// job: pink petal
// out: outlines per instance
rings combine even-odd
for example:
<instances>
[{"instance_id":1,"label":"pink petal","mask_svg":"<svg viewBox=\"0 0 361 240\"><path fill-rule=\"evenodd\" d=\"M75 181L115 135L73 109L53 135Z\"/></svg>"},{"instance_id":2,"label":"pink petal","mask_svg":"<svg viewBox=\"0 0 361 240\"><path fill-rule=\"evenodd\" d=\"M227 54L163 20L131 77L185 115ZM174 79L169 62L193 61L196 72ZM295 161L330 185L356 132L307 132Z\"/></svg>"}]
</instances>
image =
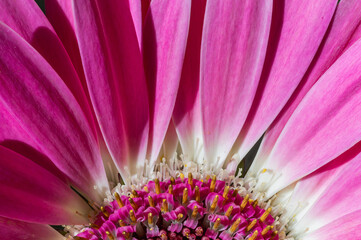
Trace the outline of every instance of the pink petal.
<instances>
[{"instance_id":1,"label":"pink petal","mask_svg":"<svg viewBox=\"0 0 361 240\"><path fill-rule=\"evenodd\" d=\"M283 109L265 135L257 158L261 161L268 155L282 130L290 117L302 99L313 85L319 78L337 59L350 45L350 40L355 34L355 29L360 26L361 16L361 11L355 11L355 9L361 8L361 2L357 0L352 0L350 1L341 1L338 5L335 15L330 25L327 33L308 71L295 91ZM256 167L257 163L251 166Z\"/></svg>"},{"instance_id":2,"label":"pink petal","mask_svg":"<svg viewBox=\"0 0 361 240\"><path fill-rule=\"evenodd\" d=\"M357 239L361 239L361 233L360 229L361 225L361 210L359 210L341 217L326 225L312 232L308 233L301 238L307 240L325 240L323 239L331 240L350 239L348 240Z\"/></svg>"},{"instance_id":3,"label":"pink petal","mask_svg":"<svg viewBox=\"0 0 361 240\"><path fill-rule=\"evenodd\" d=\"M161 150L159 155L159 159L165 158L168 159L172 158L176 152L178 145L178 138L173 121L171 121L168 128L166 135L163 142Z\"/></svg>"},{"instance_id":4,"label":"pink petal","mask_svg":"<svg viewBox=\"0 0 361 240\"><path fill-rule=\"evenodd\" d=\"M4 239L18 240L22 239L31 240L48 240L50 239L55 240L64 240L64 236L59 233L48 225L46 225L31 223L23 222L2 217L0 217L0 235Z\"/></svg>"},{"instance_id":5,"label":"pink petal","mask_svg":"<svg viewBox=\"0 0 361 240\"><path fill-rule=\"evenodd\" d=\"M0 2L0 20L6 24L21 36L45 58L66 84L79 103L85 113L88 120L91 125L94 135L95 133L95 127L92 113L82 85L73 65L67 53L58 37L50 24L40 9L34 1L23 1L5 0Z\"/></svg>"},{"instance_id":6,"label":"pink petal","mask_svg":"<svg viewBox=\"0 0 361 240\"><path fill-rule=\"evenodd\" d=\"M71 181L76 187L94 199L99 197L93 187L98 186L99 193L107 189L107 182L95 139L82 111L72 94L49 64L28 44L4 24L0 24L0 82L0 96L2 100L0 107L6 109L17 121L17 126L23 127L19 132L26 131L37 145L40 151L51 159L54 163Z\"/></svg>"},{"instance_id":7,"label":"pink petal","mask_svg":"<svg viewBox=\"0 0 361 240\"><path fill-rule=\"evenodd\" d=\"M139 46L140 50L142 47L142 30L143 26L142 11L142 1L145 1L143 0L128 0L129 7L133 22L136 33Z\"/></svg>"},{"instance_id":8,"label":"pink petal","mask_svg":"<svg viewBox=\"0 0 361 240\"><path fill-rule=\"evenodd\" d=\"M152 163L155 161L158 155L170 121L176 98L180 79L185 52L189 25L191 0L176 0L172 1L152 0L145 21L143 33L143 40L144 64L147 76L149 96L150 96L150 114L151 118L150 125L150 131L148 151L148 156Z\"/></svg>"},{"instance_id":9,"label":"pink petal","mask_svg":"<svg viewBox=\"0 0 361 240\"><path fill-rule=\"evenodd\" d=\"M271 22L272 5L270 1L232 1L231 5L229 1L207 1L202 40L202 45L200 69L202 115L204 138L204 146L207 160L221 167L239 133L247 115L254 97L263 66Z\"/></svg>"},{"instance_id":10,"label":"pink petal","mask_svg":"<svg viewBox=\"0 0 361 240\"><path fill-rule=\"evenodd\" d=\"M360 202L357 200L361 198L361 183L359 180L361 177L361 145L360 142L357 146L330 163L326 165L317 172L317 174L313 174L304 181L301 181L299 185L300 190L305 187L304 185L311 183L308 187L312 187L311 184L318 180L326 181L326 184L319 181L316 188L323 188L322 194L317 194L318 198L314 201L307 213L297 225L297 228L307 227L312 230L329 223L344 215L348 214L361 209ZM300 196L303 193L299 193Z\"/></svg>"},{"instance_id":11,"label":"pink petal","mask_svg":"<svg viewBox=\"0 0 361 240\"><path fill-rule=\"evenodd\" d=\"M137 164L144 164L148 137L148 98L146 84L141 55L133 22L128 3L124 1L97 1L77 0L73 1L75 14L76 28L83 63L91 97L101 130L111 154L122 174L127 173L123 166L128 166L131 174L135 172Z\"/></svg>"},{"instance_id":12,"label":"pink petal","mask_svg":"<svg viewBox=\"0 0 361 240\"><path fill-rule=\"evenodd\" d=\"M239 154L243 157L258 140L276 117L286 103L306 72L322 40L333 15L337 2L326 0L316 1L311 4L306 0L301 1L297 0L284 1L284 8L275 2L276 6L272 21L270 40L267 51L265 63L259 87L253 104L239 138L240 143Z\"/></svg>"},{"instance_id":13,"label":"pink petal","mask_svg":"<svg viewBox=\"0 0 361 240\"><path fill-rule=\"evenodd\" d=\"M47 224L52 224L56 225L63 224L80 224L87 223L88 219L76 213L77 211L86 215L90 209L84 201L68 186L62 181L52 174L37 164L26 158L4 147L0 146L0 164L2 167L0 170L0 215L7 217L21 220Z\"/></svg>"},{"instance_id":14,"label":"pink petal","mask_svg":"<svg viewBox=\"0 0 361 240\"><path fill-rule=\"evenodd\" d=\"M202 157L197 157L200 145L202 145L203 141L201 119L199 81L200 56L203 22L206 4L206 0L202 0L200 1L192 1L190 24L187 45L179 88L176 103L174 108L173 117L177 132L183 152L188 155L189 158L194 159L202 159Z\"/></svg>"},{"instance_id":15,"label":"pink petal","mask_svg":"<svg viewBox=\"0 0 361 240\"><path fill-rule=\"evenodd\" d=\"M312 88L294 112L277 141L264 167L273 170L278 177L268 191L269 195L276 192L325 164L338 156L358 142L361 138L361 123L359 120L361 116L361 89L360 85L361 71L361 60L358 55L361 50L361 39L351 47L335 62Z\"/></svg>"}]
</instances>

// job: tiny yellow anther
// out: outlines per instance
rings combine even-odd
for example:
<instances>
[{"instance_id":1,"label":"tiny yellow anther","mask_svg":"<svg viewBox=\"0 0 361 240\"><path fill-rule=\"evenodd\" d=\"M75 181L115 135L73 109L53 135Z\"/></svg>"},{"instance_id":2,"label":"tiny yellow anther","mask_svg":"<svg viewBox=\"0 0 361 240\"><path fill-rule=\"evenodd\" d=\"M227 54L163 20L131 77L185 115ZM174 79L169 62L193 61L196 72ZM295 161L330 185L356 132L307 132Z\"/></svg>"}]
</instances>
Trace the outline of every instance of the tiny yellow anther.
<instances>
[{"instance_id":1,"label":"tiny yellow anther","mask_svg":"<svg viewBox=\"0 0 361 240\"><path fill-rule=\"evenodd\" d=\"M168 189L168 193L171 194L173 194L173 185L169 185Z\"/></svg>"},{"instance_id":2,"label":"tiny yellow anther","mask_svg":"<svg viewBox=\"0 0 361 240\"><path fill-rule=\"evenodd\" d=\"M175 185L175 178L172 176L170 179L170 181L171 185Z\"/></svg>"},{"instance_id":3,"label":"tiny yellow anther","mask_svg":"<svg viewBox=\"0 0 361 240\"><path fill-rule=\"evenodd\" d=\"M180 177L182 182L184 182L184 179L185 177L183 173L180 173Z\"/></svg>"},{"instance_id":4,"label":"tiny yellow anther","mask_svg":"<svg viewBox=\"0 0 361 240\"><path fill-rule=\"evenodd\" d=\"M261 173L265 173L267 170L268 169L264 168Z\"/></svg>"},{"instance_id":5,"label":"tiny yellow anther","mask_svg":"<svg viewBox=\"0 0 361 240\"><path fill-rule=\"evenodd\" d=\"M188 173L188 183L193 189L193 178L192 173Z\"/></svg>"},{"instance_id":6,"label":"tiny yellow anther","mask_svg":"<svg viewBox=\"0 0 361 240\"><path fill-rule=\"evenodd\" d=\"M143 188L145 192L149 193L149 188L147 186L143 186L145 187Z\"/></svg>"},{"instance_id":7,"label":"tiny yellow anther","mask_svg":"<svg viewBox=\"0 0 361 240\"><path fill-rule=\"evenodd\" d=\"M256 230L253 234L248 240L255 240L256 239L258 235L258 231Z\"/></svg>"},{"instance_id":8,"label":"tiny yellow anther","mask_svg":"<svg viewBox=\"0 0 361 240\"><path fill-rule=\"evenodd\" d=\"M153 225L153 217L152 213L149 213L148 216L148 225Z\"/></svg>"},{"instance_id":9,"label":"tiny yellow anther","mask_svg":"<svg viewBox=\"0 0 361 240\"><path fill-rule=\"evenodd\" d=\"M148 198L149 206L151 207L155 207L155 204L153 199L149 194Z\"/></svg>"},{"instance_id":10,"label":"tiny yellow anther","mask_svg":"<svg viewBox=\"0 0 361 240\"><path fill-rule=\"evenodd\" d=\"M185 216L181 213L179 213L177 216L177 220L179 221Z\"/></svg>"},{"instance_id":11,"label":"tiny yellow anther","mask_svg":"<svg viewBox=\"0 0 361 240\"><path fill-rule=\"evenodd\" d=\"M111 240L114 240L114 238L112 234L108 231L106 231L106 233L107 237Z\"/></svg>"},{"instance_id":12,"label":"tiny yellow anther","mask_svg":"<svg viewBox=\"0 0 361 240\"><path fill-rule=\"evenodd\" d=\"M138 208L137 204L136 204L132 198L129 198L129 202L131 206L132 206L134 210L137 210Z\"/></svg>"},{"instance_id":13,"label":"tiny yellow anther","mask_svg":"<svg viewBox=\"0 0 361 240\"><path fill-rule=\"evenodd\" d=\"M116 192L115 191L114 195L117 203L120 208L124 207L125 206L123 202L120 197L120 195Z\"/></svg>"},{"instance_id":14,"label":"tiny yellow anther","mask_svg":"<svg viewBox=\"0 0 361 240\"><path fill-rule=\"evenodd\" d=\"M100 208L105 217L108 218L109 216L109 214L106 209L102 206L100 207L102 208Z\"/></svg>"},{"instance_id":15,"label":"tiny yellow anther","mask_svg":"<svg viewBox=\"0 0 361 240\"><path fill-rule=\"evenodd\" d=\"M233 194L232 192L232 197L236 197L238 194L238 189L234 189Z\"/></svg>"},{"instance_id":16,"label":"tiny yellow anther","mask_svg":"<svg viewBox=\"0 0 361 240\"><path fill-rule=\"evenodd\" d=\"M198 202L200 202L200 190L198 186L196 186L195 189L195 200Z\"/></svg>"},{"instance_id":17,"label":"tiny yellow anther","mask_svg":"<svg viewBox=\"0 0 361 240\"><path fill-rule=\"evenodd\" d=\"M198 213L198 206L196 205L194 205L191 217L194 218L196 218Z\"/></svg>"},{"instance_id":18,"label":"tiny yellow anther","mask_svg":"<svg viewBox=\"0 0 361 240\"><path fill-rule=\"evenodd\" d=\"M122 227L126 226L126 225L123 220L120 219L118 222L120 227Z\"/></svg>"},{"instance_id":19,"label":"tiny yellow anther","mask_svg":"<svg viewBox=\"0 0 361 240\"><path fill-rule=\"evenodd\" d=\"M134 198L138 198L139 197L138 193L134 190L132 190L133 199Z\"/></svg>"},{"instance_id":20,"label":"tiny yellow anther","mask_svg":"<svg viewBox=\"0 0 361 240\"><path fill-rule=\"evenodd\" d=\"M255 200L252 205L254 207L256 207L258 204L258 200Z\"/></svg>"},{"instance_id":21,"label":"tiny yellow anther","mask_svg":"<svg viewBox=\"0 0 361 240\"><path fill-rule=\"evenodd\" d=\"M223 196L222 194L223 198L227 199L228 197L228 195L230 188L231 187L227 186L224 188Z\"/></svg>"},{"instance_id":22,"label":"tiny yellow anther","mask_svg":"<svg viewBox=\"0 0 361 240\"><path fill-rule=\"evenodd\" d=\"M271 225L268 226L262 230L261 235L264 236L272 229L273 229L273 226L269 226Z\"/></svg>"},{"instance_id":23,"label":"tiny yellow anther","mask_svg":"<svg viewBox=\"0 0 361 240\"><path fill-rule=\"evenodd\" d=\"M213 230L217 230L220 224L221 220L220 218L217 218L213 226Z\"/></svg>"},{"instance_id":24,"label":"tiny yellow anther","mask_svg":"<svg viewBox=\"0 0 361 240\"><path fill-rule=\"evenodd\" d=\"M246 228L246 232L250 231L256 224L257 223L257 219L254 219Z\"/></svg>"},{"instance_id":25,"label":"tiny yellow anther","mask_svg":"<svg viewBox=\"0 0 361 240\"><path fill-rule=\"evenodd\" d=\"M97 224L91 223L90 223L89 227L91 228L98 229L100 228Z\"/></svg>"},{"instance_id":26,"label":"tiny yellow anther","mask_svg":"<svg viewBox=\"0 0 361 240\"><path fill-rule=\"evenodd\" d=\"M214 192L216 183L216 178L215 174L212 178L212 180L210 186L210 192Z\"/></svg>"},{"instance_id":27,"label":"tiny yellow anther","mask_svg":"<svg viewBox=\"0 0 361 240\"><path fill-rule=\"evenodd\" d=\"M182 202L182 204L185 204L187 202L188 198L188 190L186 187L183 191Z\"/></svg>"},{"instance_id":28,"label":"tiny yellow anther","mask_svg":"<svg viewBox=\"0 0 361 240\"><path fill-rule=\"evenodd\" d=\"M134 224L136 221L136 219L135 214L133 210L130 210L129 213L130 219Z\"/></svg>"},{"instance_id":29,"label":"tiny yellow anther","mask_svg":"<svg viewBox=\"0 0 361 240\"><path fill-rule=\"evenodd\" d=\"M156 194L160 194L161 192L161 190L159 180L157 177L154 181L155 183L155 188Z\"/></svg>"},{"instance_id":30,"label":"tiny yellow anther","mask_svg":"<svg viewBox=\"0 0 361 240\"><path fill-rule=\"evenodd\" d=\"M216 195L213 200L210 208L210 212L213 213L217 206L218 200L219 200L219 196L217 195Z\"/></svg>"},{"instance_id":31,"label":"tiny yellow anther","mask_svg":"<svg viewBox=\"0 0 361 240\"><path fill-rule=\"evenodd\" d=\"M240 206L240 210L242 211L246 206L248 202L249 198L249 194L247 194L244 198Z\"/></svg>"},{"instance_id":32,"label":"tiny yellow anther","mask_svg":"<svg viewBox=\"0 0 361 240\"><path fill-rule=\"evenodd\" d=\"M229 231L232 235L237 229L241 222L241 218L238 218L232 225L229 230Z\"/></svg>"},{"instance_id":33,"label":"tiny yellow anther","mask_svg":"<svg viewBox=\"0 0 361 240\"><path fill-rule=\"evenodd\" d=\"M232 214L234 207L232 206L230 206L227 210L225 214L226 217L230 217L231 213Z\"/></svg>"},{"instance_id":34,"label":"tiny yellow anther","mask_svg":"<svg viewBox=\"0 0 361 240\"><path fill-rule=\"evenodd\" d=\"M126 239L129 239L130 237L131 236L129 232L127 232L123 231L122 234Z\"/></svg>"},{"instance_id":35,"label":"tiny yellow anther","mask_svg":"<svg viewBox=\"0 0 361 240\"><path fill-rule=\"evenodd\" d=\"M272 210L272 208L268 208L262 215L260 218L260 222L264 222L271 212Z\"/></svg>"},{"instance_id":36,"label":"tiny yellow anther","mask_svg":"<svg viewBox=\"0 0 361 240\"><path fill-rule=\"evenodd\" d=\"M163 199L162 202L162 209L164 212L168 212L169 211L168 208L168 204L166 199Z\"/></svg>"}]
</instances>

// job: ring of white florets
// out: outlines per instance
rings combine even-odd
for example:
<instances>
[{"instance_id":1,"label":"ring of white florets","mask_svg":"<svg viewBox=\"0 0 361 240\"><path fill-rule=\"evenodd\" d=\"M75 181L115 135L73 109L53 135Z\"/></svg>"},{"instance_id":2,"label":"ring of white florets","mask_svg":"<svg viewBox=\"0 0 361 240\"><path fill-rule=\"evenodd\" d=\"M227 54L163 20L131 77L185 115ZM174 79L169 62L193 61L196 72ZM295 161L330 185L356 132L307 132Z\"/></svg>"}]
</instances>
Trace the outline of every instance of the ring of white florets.
<instances>
[{"instance_id":1,"label":"ring of white florets","mask_svg":"<svg viewBox=\"0 0 361 240\"><path fill-rule=\"evenodd\" d=\"M272 205L274 197L265 201L262 193L255 191L256 179L252 178L243 179L239 173L236 177L223 169L216 173L210 168L182 159L172 158L167 164L164 160L156 167L156 171L143 170L136 179L125 179L128 184L122 185L118 184L112 191L105 200L103 206L95 207L97 213L91 217L89 226L74 226L70 228L71 235L75 236L74 239L163 239L200 239L204 240L213 239L229 240L234 239L267 240L290 239L285 234L287 225L280 222L281 207Z\"/></svg>"}]
</instances>

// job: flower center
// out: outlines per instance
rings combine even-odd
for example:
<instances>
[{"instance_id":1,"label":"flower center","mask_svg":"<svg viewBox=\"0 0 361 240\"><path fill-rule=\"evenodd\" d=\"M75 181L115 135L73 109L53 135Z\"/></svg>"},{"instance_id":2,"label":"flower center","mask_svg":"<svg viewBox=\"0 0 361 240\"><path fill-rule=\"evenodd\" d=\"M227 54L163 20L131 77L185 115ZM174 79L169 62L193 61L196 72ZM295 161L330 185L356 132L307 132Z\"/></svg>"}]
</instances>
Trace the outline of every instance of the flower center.
<instances>
[{"instance_id":1,"label":"flower center","mask_svg":"<svg viewBox=\"0 0 361 240\"><path fill-rule=\"evenodd\" d=\"M74 239L108 239L112 240L119 239L159 239L163 240L194 239L208 240L213 239L229 240L234 239L263 240L279 240L279 235L274 225L275 219L271 216L272 209L264 204L262 208L256 200L249 199L252 193L242 190L233 184L222 180L217 180L216 176L197 179L189 172L187 179L181 171L176 178L172 177L163 181L157 179L150 181L141 189L134 189L125 194L114 192L114 199L107 206L101 207L99 212L95 217L89 227L84 228Z\"/></svg>"}]
</instances>

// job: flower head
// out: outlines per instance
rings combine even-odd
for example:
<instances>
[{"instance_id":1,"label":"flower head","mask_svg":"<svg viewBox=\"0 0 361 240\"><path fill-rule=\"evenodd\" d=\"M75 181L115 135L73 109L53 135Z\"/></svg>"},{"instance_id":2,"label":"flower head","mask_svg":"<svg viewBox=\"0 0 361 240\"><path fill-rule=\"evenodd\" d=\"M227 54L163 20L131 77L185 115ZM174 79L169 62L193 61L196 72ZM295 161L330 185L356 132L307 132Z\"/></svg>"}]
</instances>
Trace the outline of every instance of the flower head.
<instances>
[{"instance_id":1,"label":"flower head","mask_svg":"<svg viewBox=\"0 0 361 240\"><path fill-rule=\"evenodd\" d=\"M203 239L246 239L251 240L304 239L356 239L361 237L358 229L361 216L360 206L361 124L361 56L360 24L361 18L361 4L359 0L328 1L255 1L175 0L129 1L45 0L45 15L33 1L3 0L0 5L0 236L7 239Z\"/></svg>"}]
</instances>

